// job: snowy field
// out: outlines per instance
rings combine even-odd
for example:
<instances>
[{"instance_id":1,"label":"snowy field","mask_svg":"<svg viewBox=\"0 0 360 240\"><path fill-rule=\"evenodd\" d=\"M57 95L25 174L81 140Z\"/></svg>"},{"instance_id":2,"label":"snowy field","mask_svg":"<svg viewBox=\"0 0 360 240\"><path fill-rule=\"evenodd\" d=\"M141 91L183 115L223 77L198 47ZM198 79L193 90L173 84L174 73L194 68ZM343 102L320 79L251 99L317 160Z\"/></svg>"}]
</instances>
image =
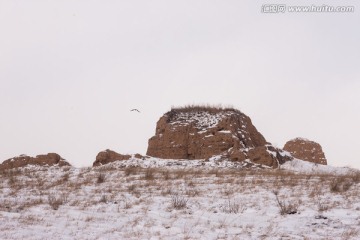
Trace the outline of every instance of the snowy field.
<instances>
[{"instance_id":1,"label":"snowy field","mask_svg":"<svg viewBox=\"0 0 360 240\"><path fill-rule=\"evenodd\" d=\"M316 165L296 160L287 163L279 170L260 169L256 168L244 169L241 164L213 159L207 162L199 160L184 161L176 160L168 161L151 158L146 160L134 159L110 164L94 168L53 167L49 168L29 167L18 170L1 172L0 193L0 239L236 239L360 239L360 174L350 169Z\"/></svg>"}]
</instances>

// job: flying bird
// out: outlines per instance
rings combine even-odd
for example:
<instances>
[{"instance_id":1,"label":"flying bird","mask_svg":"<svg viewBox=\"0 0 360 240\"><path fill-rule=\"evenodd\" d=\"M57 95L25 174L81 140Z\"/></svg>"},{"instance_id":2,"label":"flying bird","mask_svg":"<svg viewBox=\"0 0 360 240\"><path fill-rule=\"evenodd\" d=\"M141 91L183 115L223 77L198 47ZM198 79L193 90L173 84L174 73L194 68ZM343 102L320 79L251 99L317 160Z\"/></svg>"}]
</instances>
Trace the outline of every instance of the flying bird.
<instances>
[{"instance_id":1,"label":"flying bird","mask_svg":"<svg viewBox=\"0 0 360 240\"><path fill-rule=\"evenodd\" d=\"M140 113L141 112L137 109L132 109L129 111L136 111Z\"/></svg>"}]
</instances>

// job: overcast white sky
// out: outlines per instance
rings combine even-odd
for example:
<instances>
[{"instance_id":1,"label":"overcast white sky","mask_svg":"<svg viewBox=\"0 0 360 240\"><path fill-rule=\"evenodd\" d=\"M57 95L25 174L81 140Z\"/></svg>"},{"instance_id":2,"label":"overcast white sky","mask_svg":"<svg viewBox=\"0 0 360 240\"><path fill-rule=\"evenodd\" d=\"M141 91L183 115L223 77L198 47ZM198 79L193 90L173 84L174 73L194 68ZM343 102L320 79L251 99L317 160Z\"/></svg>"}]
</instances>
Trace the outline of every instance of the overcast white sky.
<instances>
[{"instance_id":1,"label":"overcast white sky","mask_svg":"<svg viewBox=\"0 0 360 240\"><path fill-rule=\"evenodd\" d=\"M355 13L295 13L267 14L261 13L261 6L272 1L208 0L204 1L134 0L123 1L31 0L0 0L0 161L22 154L34 155L51 152L57 152L75 166L90 166L99 151L109 148L121 153L146 153L148 139L155 133L156 120L174 105L202 103L232 105L251 117L254 124L267 140L281 148L286 141L296 137L303 137L319 142L322 146L330 165L360 167L360 26L360 4L356 1L282 1L289 5L355 5ZM142 113L129 112L130 108L138 108Z\"/></svg>"}]
</instances>

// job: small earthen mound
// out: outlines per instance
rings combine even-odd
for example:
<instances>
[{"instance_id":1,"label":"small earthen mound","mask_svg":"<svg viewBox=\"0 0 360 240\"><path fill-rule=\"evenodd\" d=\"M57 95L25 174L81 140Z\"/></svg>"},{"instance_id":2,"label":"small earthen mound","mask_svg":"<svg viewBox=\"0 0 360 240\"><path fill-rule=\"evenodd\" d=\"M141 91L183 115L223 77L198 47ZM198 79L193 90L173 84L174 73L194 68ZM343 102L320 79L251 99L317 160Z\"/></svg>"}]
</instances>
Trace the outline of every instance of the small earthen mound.
<instances>
[{"instance_id":1,"label":"small earthen mound","mask_svg":"<svg viewBox=\"0 0 360 240\"><path fill-rule=\"evenodd\" d=\"M54 153L49 153L45 155L38 155L35 157L31 157L26 155L22 155L6 160L1 164L0 165L0 170L6 170L15 168L24 167L28 165L49 166L71 166L69 163L58 154Z\"/></svg>"},{"instance_id":2,"label":"small earthen mound","mask_svg":"<svg viewBox=\"0 0 360 240\"><path fill-rule=\"evenodd\" d=\"M94 168L96 166L100 166L106 164L116 161L121 160L127 160L131 158L131 156L129 155L123 155L108 149L106 150L98 153L98 154L94 163L93 164Z\"/></svg>"},{"instance_id":3,"label":"small earthen mound","mask_svg":"<svg viewBox=\"0 0 360 240\"><path fill-rule=\"evenodd\" d=\"M93 167L98 166L104 165L112 162L119 161L128 160L133 156L129 155L126 155L120 154L114 151L108 149L106 150L98 153L98 154L94 163L93 162ZM144 155L143 157L142 155L137 153L138 154L134 154L134 157L140 159L144 159Z\"/></svg>"},{"instance_id":4,"label":"small earthen mound","mask_svg":"<svg viewBox=\"0 0 360 240\"><path fill-rule=\"evenodd\" d=\"M283 149L289 152L296 158L310 162L316 163L319 164L327 165L327 161L325 157L325 155L320 144L316 143L316 142L301 138L297 138L292 140L291 140L286 143Z\"/></svg>"}]
</instances>

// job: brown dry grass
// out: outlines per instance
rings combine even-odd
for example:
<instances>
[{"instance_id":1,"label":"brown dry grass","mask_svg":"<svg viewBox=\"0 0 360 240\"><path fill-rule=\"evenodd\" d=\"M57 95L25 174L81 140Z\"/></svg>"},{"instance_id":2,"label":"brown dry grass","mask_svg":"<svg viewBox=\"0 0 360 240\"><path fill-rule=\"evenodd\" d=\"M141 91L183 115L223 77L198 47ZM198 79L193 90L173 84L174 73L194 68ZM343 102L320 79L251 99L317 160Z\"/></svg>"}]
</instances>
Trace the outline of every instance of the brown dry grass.
<instances>
[{"instance_id":1,"label":"brown dry grass","mask_svg":"<svg viewBox=\"0 0 360 240\"><path fill-rule=\"evenodd\" d=\"M7 195L14 197L30 190L36 193L38 197L33 199L28 205L11 204L10 208L19 211L35 205L48 203L53 209L57 209L64 204L86 209L98 204L118 201L120 211L131 208L145 200L144 196L150 196L149 201L153 197L164 196L173 197L175 202L182 197L187 200L186 204L192 204L207 194L207 186L214 184L218 186L215 190L218 194L219 199L231 199L223 202L222 209L226 212L233 213L240 212L243 205L238 206L240 202L234 198L240 194L255 194L260 191L280 191L284 188L291 188L295 192L290 196L277 195L278 203L272 198L268 198L274 204L278 204L280 209L284 208L283 213L287 214L289 209L303 206L301 201L320 212L328 211L329 209L336 208L338 203L325 200L318 197L333 192L343 195L346 199L355 198L359 192L355 186L360 180L359 174L350 174L343 176L328 174L300 174L283 170L260 170L226 169L217 168L211 169L192 168L172 169L156 168L122 167L118 168L111 167L93 171L82 170L76 175L69 170L57 175L49 181L47 172L26 172L25 176L18 172L8 173L4 178L4 184L11 187L12 191ZM79 196L87 187L96 185L99 180L99 176L106 176L106 181L101 181L101 187L95 188L90 196L86 195ZM66 199L61 199L61 191L72 196L70 203ZM331 190L332 184L341 185L340 189ZM55 195L55 199L48 198L49 203L45 197ZM341 184L351 182L350 187ZM171 209L178 209L174 205ZM253 207L259 207L254 203ZM60 204L56 203L59 199Z\"/></svg>"},{"instance_id":2,"label":"brown dry grass","mask_svg":"<svg viewBox=\"0 0 360 240\"><path fill-rule=\"evenodd\" d=\"M52 194L48 196L48 202L52 209L54 210L58 210L60 206L67 202L67 197L64 195L58 196L54 194Z\"/></svg>"},{"instance_id":3,"label":"brown dry grass","mask_svg":"<svg viewBox=\"0 0 360 240\"><path fill-rule=\"evenodd\" d=\"M342 239L355 239L355 238L359 239L360 235L360 231L357 229L351 228L349 228L345 230L344 231L342 235Z\"/></svg>"},{"instance_id":4,"label":"brown dry grass","mask_svg":"<svg viewBox=\"0 0 360 240\"><path fill-rule=\"evenodd\" d=\"M176 193L171 196L171 206L175 209L179 210L180 209L186 208L187 207L188 199L184 196Z\"/></svg>"},{"instance_id":5,"label":"brown dry grass","mask_svg":"<svg viewBox=\"0 0 360 240\"><path fill-rule=\"evenodd\" d=\"M279 213L282 215L290 214L294 214L297 213L298 209L298 204L297 204L293 202L282 200L279 197L279 192L277 191L273 191L274 195L275 195L277 204L279 208Z\"/></svg>"},{"instance_id":6,"label":"brown dry grass","mask_svg":"<svg viewBox=\"0 0 360 240\"><path fill-rule=\"evenodd\" d=\"M330 191L335 193L344 192L348 191L350 188L354 183L353 179L351 177L345 176L339 176L341 177L337 177L333 178L333 179L330 184Z\"/></svg>"},{"instance_id":7,"label":"brown dry grass","mask_svg":"<svg viewBox=\"0 0 360 240\"><path fill-rule=\"evenodd\" d=\"M106 177L104 173L100 173L97 177L97 183L100 184L105 182L105 179Z\"/></svg>"},{"instance_id":8,"label":"brown dry grass","mask_svg":"<svg viewBox=\"0 0 360 240\"><path fill-rule=\"evenodd\" d=\"M14 169L6 170L0 170L0 177L6 177L17 176L22 174L22 171L18 168Z\"/></svg>"},{"instance_id":9,"label":"brown dry grass","mask_svg":"<svg viewBox=\"0 0 360 240\"><path fill-rule=\"evenodd\" d=\"M138 167L126 167L124 170L125 177L126 176L128 176L137 174L140 168Z\"/></svg>"},{"instance_id":10,"label":"brown dry grass","mask_svg":"<svg viewBox=\"0 0 360 240\"><path fill-rule=\"evenodd\" d=\"M144 179L149 181L150 180L154 180L155 176L155 171L157 171L153 168L147 168L145 171L143 179L144 177Z\"/></svg>"}]
</instances>

